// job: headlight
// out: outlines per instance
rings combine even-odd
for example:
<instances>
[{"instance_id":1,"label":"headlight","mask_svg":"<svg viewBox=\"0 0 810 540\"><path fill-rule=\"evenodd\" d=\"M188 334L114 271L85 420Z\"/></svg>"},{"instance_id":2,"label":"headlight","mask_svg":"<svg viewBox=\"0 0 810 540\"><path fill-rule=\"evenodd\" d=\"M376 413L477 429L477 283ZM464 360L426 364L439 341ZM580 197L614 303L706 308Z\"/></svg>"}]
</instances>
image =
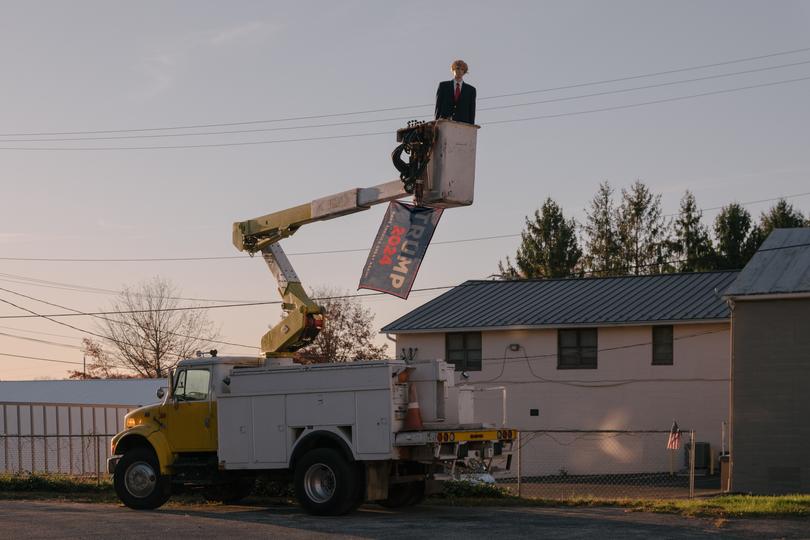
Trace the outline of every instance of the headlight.
<instances>
[{"instance_id":1,"label":"headlight","mask_svg":"<svg viewBox=\"0 0 810 540\"><path fill-rule=\"evenodd\" d=\"M129 429L134 427L140 423L137 418L133 416L134 417L127 417L125 421L125 426L128 430Z\"/></svg>"}]
</instances>

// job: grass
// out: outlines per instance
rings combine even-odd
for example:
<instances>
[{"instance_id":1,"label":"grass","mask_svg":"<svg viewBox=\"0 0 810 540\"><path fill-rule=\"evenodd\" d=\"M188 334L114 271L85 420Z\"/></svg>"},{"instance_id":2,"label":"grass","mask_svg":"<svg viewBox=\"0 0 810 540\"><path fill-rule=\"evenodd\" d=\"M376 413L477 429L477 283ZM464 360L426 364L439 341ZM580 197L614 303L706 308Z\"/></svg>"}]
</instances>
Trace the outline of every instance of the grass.
<instances>
[{"instance_id":1,"label":"grass","mask_svg":"<svg viewBox=\"0 0 810 540\"><path fill-rule=\"evenodd\" d=\"M112 493L112 483L107 479L98 480L94 478L88 478L84 479L66 475L34 473L22 473L18 474L0 473L0 493L21 492L47 492L64 494L69 493Z\"/></svg>"},{"instance_id":2,"label":"grass","mask_svg":"<svg viewBox=\"0 0 810 540\"><path fill-rule=\"evenodd\" d=\"M810 495L759 496L733 495L688 499L617 499L573 498L564 500L548 499L523 499L507 494L501 490L482 487L451 486L442 496L429 498L429 504L449 506L528 507L586 507L605 506L620 507L632 511L670 513L693 517L736 518L770 517L791 518L810 516ZM78 502L93 502L118 503L110 480L81 479L64 475L48 474L10 474L0 473L0 499L51 500L64 500ZM281 500L289 500L288 493L271 486L259 486L261 497L252 497L248 500L258 504L268 502L277 503ZM200 504L204 500L199 496L190 494L171 498L175 504Z\"/></svg>"},{"instance_id":3,"label":"grass","mask_svg":"<svg viewBox=\"0 0 810 540\"><path fill-rule=\"evenodd\" d=\"M707 498L634 501L628 506L634 510L673 513L689 516L734 517L810 517L810 495L795 494L778 496L726 495Z\"/></svg>"},{"instance_id":4,"label":"grass","mask_svg":"<svg viewBox=\"0 0 810 540\"><path fill-rule=\"evenodd\" d=\"M523 499L512 497L494 499L474 497L431 499L431 501L441 505L462 506L511 506L534 507L589 507L602 506L621 507L633 511L664 513L669 513L692 517L737 518L770 517L810 517L810 495L795 494L778 496L727 495L712 497L689 499L602 499L582 497L562 500L550 499Z\"/></svg>"}]
</instances>

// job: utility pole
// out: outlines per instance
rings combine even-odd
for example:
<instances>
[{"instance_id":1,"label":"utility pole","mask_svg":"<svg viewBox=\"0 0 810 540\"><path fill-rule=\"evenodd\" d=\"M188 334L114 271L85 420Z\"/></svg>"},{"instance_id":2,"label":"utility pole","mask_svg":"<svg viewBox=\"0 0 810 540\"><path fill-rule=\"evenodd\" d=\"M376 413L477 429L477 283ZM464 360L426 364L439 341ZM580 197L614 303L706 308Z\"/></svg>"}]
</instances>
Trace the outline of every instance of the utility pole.
<instances>
[{"instance_id":1,"label":"utility pole","mask_svg":"<svg viewBox=\"0 0 810 540\"><path fill-rule=\"evenodd\" d=\"M86 354L83 354L83 379L86 380Z\"/></svg>"}]
</instances>

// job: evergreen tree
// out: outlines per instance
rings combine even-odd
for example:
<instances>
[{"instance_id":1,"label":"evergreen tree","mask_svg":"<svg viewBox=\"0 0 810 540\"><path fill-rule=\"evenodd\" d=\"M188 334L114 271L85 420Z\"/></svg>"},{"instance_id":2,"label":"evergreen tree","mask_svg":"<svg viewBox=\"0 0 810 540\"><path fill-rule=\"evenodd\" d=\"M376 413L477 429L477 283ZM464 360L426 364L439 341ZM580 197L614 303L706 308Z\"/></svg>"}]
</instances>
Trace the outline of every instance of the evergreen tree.
<instances>
[{"instance_id":1,"label":"evergreen tree","mask_svg":"<svg viewBox=\"0 0 810 540\"><path fill-rule=\"evenodd\" d=\"M742 269L759 246L755 244L757 233L752 234L752 220L749 212L738 203L731 203L723 208L715 220L714 226L717 246L717 268L722 269Z\"/></svg>"},{"instance_id":2,"label":"evergreen tree","mask_svg":"<svg viewBox=\"0 0 810 540\"><path fill-rule=\"evenodd\" d=\"M672 250L680 261L677 268L682 272L690 272L711 270L715 268L715 261L714 250L709 233L705 225L701 222L702 216L702 211L698 209L694 195L688 189L681 200L679 215L674 224L675 236L672 245Z\"/></svg>"},{"instance_id":3,"label":"evergreen tree","mask_svg":"<svg viewBox=\"0 0 810 540\"><path fill-rule=\"evenodd\" d=\"M583 231L586 251L583 261L585 270L596 276L622 275L624 269L619 242L616 220L616 212L613 197L613 190L608 181L601 183L586 212L586 222L583 227Z\"/></svg>"},{"instance_id":4,"label":"evergreen tree","mask_svg":"<svg viewBox=\"0 0 810 540\"><path fill-rule=\"evenodd\" d=\"M663 217L661 206L661 195L653 195L643 182L636 180L629 190L622 189L622 200L617 212L618 243L623 264L628 273L637 275L644 274L655 274L674 270L667 262L670 242L669 234L670 222Z\"/></svg>"},{"instance_id":5,"label":"evergreen tree","mask_svg":"<svg viewBox=\"0 0 810 540\"><path fill-rule=\"evenodd\" d=\"M780 199L767 213L761 213L759 227L763 235L763 239L768 236L773 229L778 228L795 228L805 226L805 218L801 211L794 209L793 205L789 203L784 199Z\"/></svg>"},{"instance_id":6,"label":"evergreen tree","mask_svg":"<svg viewBox=\"0 0 810 540\"><path fill-rule=\"evenodd\" d=\"M779 199L775 205L771 207L767 213L761 213L759 224L754 226L748 239L748 249L755 252L768 236L775 228L793 228L805 226L805 219L801 211L795 210L792 204L788 203L785 199Z\"/></svg>"},{"instance_id":7,"label":"evergreen tree","mask_svg":"<svg viewBox=\"0 0 810 540\"><path fill-rule=\"evenodd\" d=\"M551 278L572 276L582 253L576 238L576 222L572 219L566 220L560 206L548 197L540 209L535 211L533 221L526 217L526 228L521 234L522 240L515 257L515 267L507 256L506 264L499 263L499 269L502 276L512 278Z\"/></svg>"}]
</instances>

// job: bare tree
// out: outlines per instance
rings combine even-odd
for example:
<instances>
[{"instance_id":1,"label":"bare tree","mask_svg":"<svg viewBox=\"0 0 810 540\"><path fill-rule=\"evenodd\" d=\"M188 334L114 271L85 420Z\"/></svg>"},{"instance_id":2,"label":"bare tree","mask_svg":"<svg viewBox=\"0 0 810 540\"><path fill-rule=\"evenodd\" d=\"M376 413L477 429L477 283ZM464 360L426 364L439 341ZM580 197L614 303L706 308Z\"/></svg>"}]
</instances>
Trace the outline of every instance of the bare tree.
<instances>
[{"instance_id":1,"label":"bare tree","mask_svg":"<svg viewBox=\"0 0 810 540\"><path fill-rule=\"evenodd\" d=\"M323 329L311 344L297 353L297 358L304 362L320 363L331 362L348 362L360 360L384 359L387 352L387 345L377 346L372 342L376 332L373 325L374 315L357 299L348 297L347 293L327 288L317 288L310 291L310 297L324 308L325 324Z\"/></svg>"},{"instance_id":2,"label":"bare tree","mask_svg":"<svg viewBox=\"0 0 810 540\"><path fill-rule=\"evenodd\" d=\"M208 349L212 340L216 339L217 332L209 318L206 310L197 306L181 305L177 288L168 280L159 277L155 277L132 288L125 288L114 302L110 311L115 313L104 318L99 333L103 334L110 347L110 353L103 356L108 370L121 369L135 373L141 377L163 377L180 359L191 356L198 350Z\"/></svg>"},{"instance_id":3,"label":"bare tree","mask_svg":"<svg viewBox=\"0 0 810 540\"><path fill-rule=\"evenodd\" d=\"M68 371L68 379L118 379L135 378L139 376L119 371L116 371L115 363L113 357L105 350L100 342L89 338L82 338L82 350L85 361L85 369L81 370L72 370Z\"/></svg>"}]
</instances>

